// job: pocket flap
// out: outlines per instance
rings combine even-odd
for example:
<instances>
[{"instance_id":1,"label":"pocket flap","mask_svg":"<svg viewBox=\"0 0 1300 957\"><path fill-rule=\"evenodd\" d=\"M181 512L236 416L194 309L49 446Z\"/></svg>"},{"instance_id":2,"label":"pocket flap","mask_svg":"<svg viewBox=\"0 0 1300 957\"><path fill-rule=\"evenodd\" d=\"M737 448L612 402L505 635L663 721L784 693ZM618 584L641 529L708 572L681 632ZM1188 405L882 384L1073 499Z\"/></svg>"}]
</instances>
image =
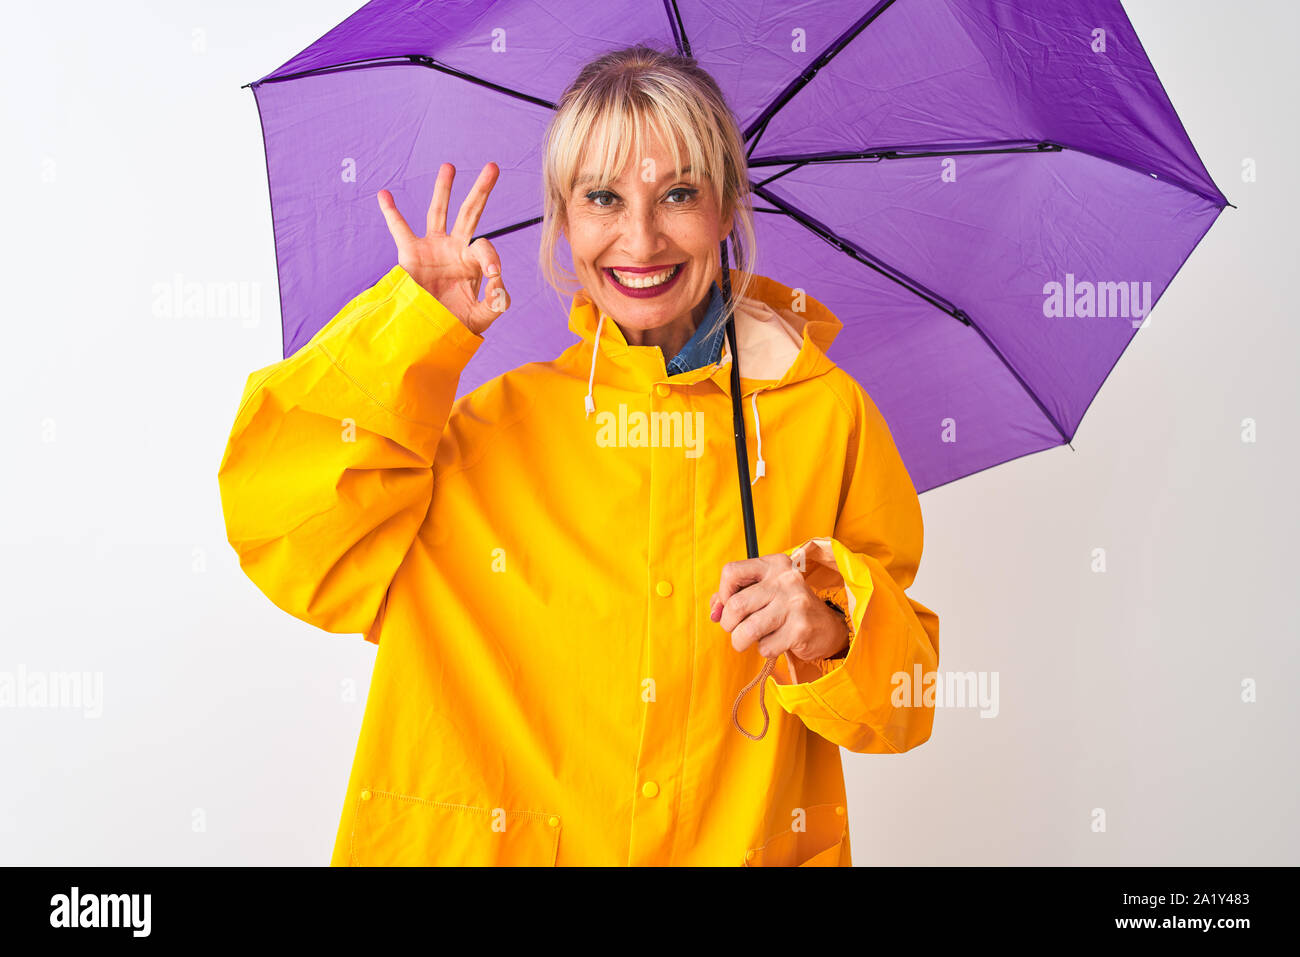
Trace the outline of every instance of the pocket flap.
<instances>
[{"instance_id":1,"label":"pocket flap","mask_svg":"<svg viewBox=\"0 0 1300 957\"><path fill-rule=\"evenodd\" d=\"M847 834L847 816L845 806L837 804L825 804L807 807L801 830L791 828L767 839L762 846L750 849L745 856L745 866L839 866L843 842Z\"/></svg>"},{"instance_id":2,"label":"pocket flap","mask_svg":"<svg viewBox=\"0 0 1300 957\"><path fill-rule=\"evenodd\" d=\"M800 864L799 866L822 866L839 867L843 843L842 838L834 844Z\"/></svg>"},{"instance_id":3,"label":"pocket flap","mask_svg":"<svg viewBox=\"0 0 1300 957\"><path fill-rule=\"evenodd\" d=\"M359 866L555 866L561 825L559 816L545 811L480 807L440 802L416 796L375 789L364 789L358 794L351 849L352 864Z\"/></svg>"}]
</instances>

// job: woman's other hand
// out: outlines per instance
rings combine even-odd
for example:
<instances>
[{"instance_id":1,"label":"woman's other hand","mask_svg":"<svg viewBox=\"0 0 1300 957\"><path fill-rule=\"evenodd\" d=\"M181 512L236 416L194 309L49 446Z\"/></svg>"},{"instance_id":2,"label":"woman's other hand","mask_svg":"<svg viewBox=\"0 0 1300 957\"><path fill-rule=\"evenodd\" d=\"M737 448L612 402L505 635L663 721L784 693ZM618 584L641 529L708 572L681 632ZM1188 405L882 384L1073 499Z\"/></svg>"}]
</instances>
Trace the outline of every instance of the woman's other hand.
<instances>
[{"instance_id":1,"label":"woman's other hand","mask_svg":"<svg viewBox=\"0 0 1300 957\"><path fill-rule=\"evenodd\" d=\"M511 303L504 285L498 254L490 242L483 238L470 242L499 173L498 165L488 162L461 207L451 233L446 230L447 213L455 168L448 162L440 166L427 216L426 233L423 237L416 236L396 208L392 195L387 189L377 193L380 206L397 248L398 264L422 287L432 295L472 332L480 336ZM486 275L488 279L484 301L478 299L482 279Z\"/></svg>"},{"instance_id":2,"label":"woman's other hand","mask_svg":"<svg viewBox=\"0 0 1300 957\"><path fill-rule=\"evenodd\" d=\"M833 656L848 646L850 638L845 620L812 592L802 573L785 552L727 563L722 570L719 589L710 599L711 619L731 634L732 647L740 653L758 641L758 650L764 658L774 658L787 651L803 661L814 661Z\"/></svg>"}]
</instances>

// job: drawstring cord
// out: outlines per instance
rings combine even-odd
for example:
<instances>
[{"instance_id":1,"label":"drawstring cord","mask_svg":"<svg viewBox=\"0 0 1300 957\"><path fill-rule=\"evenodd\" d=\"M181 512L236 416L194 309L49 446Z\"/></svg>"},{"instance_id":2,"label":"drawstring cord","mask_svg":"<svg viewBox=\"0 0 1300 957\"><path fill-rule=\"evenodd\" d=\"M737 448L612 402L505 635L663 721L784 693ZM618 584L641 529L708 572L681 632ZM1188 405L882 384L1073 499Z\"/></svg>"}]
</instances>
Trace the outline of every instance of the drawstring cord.
<instances>
[{"instance_id":1,"label":"drawstring cord","mask_svg":"<svg viewBox=\"0 0 1300 957\"><path fill-rule=\"evenodd\" d=\"M757 460L754 478L751 481L751 486L755 484L759 478L765 475L765 462L762 456L761 434L759 418L756 401L758 392L757 389L751 396L755 422L755 429L757 444Z\"/></svg>"},{"instance_id":2,"label":"drawstring cord","mask_svg":"<svg viewBox=\"0 0 1300 957\"><path fill-rule=\"evenodd\" d=\"M599 350L599 340L603 326L605 315L601 313L598 323L593 344L593 352L589 377L589 385L585 400L586 415L589 416L595 409L593 394L594 376L596 361Z\"/></svg>"}]
</instances>

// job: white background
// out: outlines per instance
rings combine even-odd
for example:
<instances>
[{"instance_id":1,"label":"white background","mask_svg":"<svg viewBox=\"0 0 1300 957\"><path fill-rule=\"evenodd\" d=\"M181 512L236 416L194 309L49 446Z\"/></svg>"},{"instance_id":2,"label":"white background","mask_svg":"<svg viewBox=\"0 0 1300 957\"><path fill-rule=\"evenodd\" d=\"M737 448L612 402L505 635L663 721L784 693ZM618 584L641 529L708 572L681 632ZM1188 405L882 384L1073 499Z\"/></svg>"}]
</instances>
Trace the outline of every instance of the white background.
<instances>
[{"instance_id":1,"label":"white background","mask_svg":"<svg viewBox=\"0 0 1300 957\"><path fill-rule=\"evenodd\" d=\"M216 473L247 373L281 357L276 278L263 145L250 81L269 72L352 12L358 0L14 5L4 11L0 193L4 200L0 545L0 670L102 672L102 716L70 709L0 708L0 864L325 864L330 857L376 649L357 636L327 635L280 612L243 575L225 538ZM941 615L941 671L998 672L1000 714L987 720L974 709L939 709L932 741L900 757L844 753L855 864L1298 864L1297 843L1296 417L1300 319L1294 303L1297 215L1294 48L1300 17L1291 3L1130 0L1127 12L1212 176L1238 208L1225 211L1168 290L1087 413L1073 444L1009 463L922 495L926 552L911 594ZM153 285L183 280L259 284L259 320L158 318L153 311ZM1258 442L1241 442L1244 418L1257 420ZM1107 572L1091 571L1093 548L1106 549ZM1242 182L1243 159L1257 161L1258 182ZM1241 701L1242 680L1257 681L1258 701ZM1106 831L1093 831L1094 808L1105 809Z\"/></svg>"}]
</instances>

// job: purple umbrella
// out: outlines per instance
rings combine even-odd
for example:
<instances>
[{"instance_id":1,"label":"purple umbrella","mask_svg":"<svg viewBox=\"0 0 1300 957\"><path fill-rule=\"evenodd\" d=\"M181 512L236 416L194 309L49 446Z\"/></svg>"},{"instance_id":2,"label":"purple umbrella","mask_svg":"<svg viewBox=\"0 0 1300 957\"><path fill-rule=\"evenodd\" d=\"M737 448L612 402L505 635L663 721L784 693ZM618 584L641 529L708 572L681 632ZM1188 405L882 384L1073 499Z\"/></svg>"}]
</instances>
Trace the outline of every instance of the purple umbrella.
<instances>
[{"instance_id":1,"label":"purple umbrella","mask_svg":"<svg viewBox=\"0 0 1300 957\"><path fill-rule=\"evenodd\" d=\"M374 0L252 87L265 135L286 357L307 342L341 307L392 268L392 243L374 196L386 187L412 222L422 221L442 161L473 171L494 160L502 171L479 227L500 252L515 311L530 318L482 345L461 378L460 394L524 362L552 359L572 342L566 313L536 270L543 133L559 95L585 62L605 51L644 42L692 55L721 85L747 139L758 233L759 273L808 292L844 321L829 356L865 387L886 419L918 493L1024 455L1068 443L1102 382L1187 257L1228 202L1206 172L1118 0L882 0L878 2L610 2L600 3Z\"/></svg>"}]
</instances>

